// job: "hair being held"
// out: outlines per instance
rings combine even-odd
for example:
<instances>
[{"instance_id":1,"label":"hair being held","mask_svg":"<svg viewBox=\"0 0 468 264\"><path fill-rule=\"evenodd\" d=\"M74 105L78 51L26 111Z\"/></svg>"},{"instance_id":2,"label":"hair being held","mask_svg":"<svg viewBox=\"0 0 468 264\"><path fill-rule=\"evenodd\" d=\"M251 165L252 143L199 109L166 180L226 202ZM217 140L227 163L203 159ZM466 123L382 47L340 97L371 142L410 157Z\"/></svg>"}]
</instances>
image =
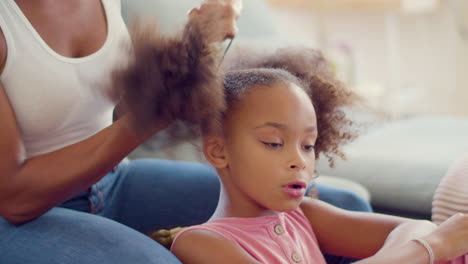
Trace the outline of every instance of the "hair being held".
<instances>
[{"instance_id":1,"label":"hair being held","mask_svg":"<svg viewBox=\"0 0 468 264\"><path fill-rule=\"evenodd\" d=\"M219 77L219 58L220 54L216 47L227 38L234 38L237 32L236 21L242 11L242 0L236 0L217 1L204 0L199 7L191 9L188 15L188 20L182 31L177 34L162 34L155 23L141 22L135 21L130 28L131 40L126 51L129 58L128 64L115 71L111 87L113 99L120 99L119 112L128 111L133 125L131 125L135 132L157 131L151 127L161 128L168 123L173 123L169 136L174 139L181 138L189 138L199 135L199 124L203 118L210 118L224 108L223 92Z\"/></svg>"},{"instance_id":2,"label":"hair being held","mask_svg":"<svg viewBox=\"0 0 468 264\"><path fill-rule=\"evenodd\" d=\"M276 82L292 82L302 88L310 97L317 115L318 137L315 147L317 159L321 153L326 156L331 166L333 166L335 156L345 158L340 146L355 139L357 135L354 124L345 114L344 108L351 106L358 100L357 96L345 88L343 84L335 78L327 62L319 51L305 48L285 48L269 54L252 53L245 50L227 57L221 68L217 67L219 60L219 54L206 52L208 46L197 34L197 28L187 25L182 35L164 39L155 31L141 28L133 33L132 59L129 66L116 72L114 78L116 89L128 111L133 112L135 130L143 129L147 125L163 119L171 121L173 125L167 129L163 145L199 139L203 129L205 133L218 129L222 121L222 116L236 100L240 100L243 94L256 85L267 86Z\"/></svg>"},{"instance_id":3,"label":"hair being held","mask_svg":"<svg viewBox=\"0 0 468 264\"><path fill-rule=\"evenodd\" d=\"M155 24L143 24L136 21L130 29L132 42L127 51L130 59L126 65L114 71L112 85L112 97L118 99L125 112L129 112L132 122L132 129L137 133L144 131L157 122L168 122L172 124L169 135L171 141L187 140L199 136L199 124L206 118L213 118L224 109L224 103L222 87L218 70L218 53L212 51L210 44L204 38L198 25L188 23L180 34L171 36L164 36Z\"/></svg>"}]
</instances>

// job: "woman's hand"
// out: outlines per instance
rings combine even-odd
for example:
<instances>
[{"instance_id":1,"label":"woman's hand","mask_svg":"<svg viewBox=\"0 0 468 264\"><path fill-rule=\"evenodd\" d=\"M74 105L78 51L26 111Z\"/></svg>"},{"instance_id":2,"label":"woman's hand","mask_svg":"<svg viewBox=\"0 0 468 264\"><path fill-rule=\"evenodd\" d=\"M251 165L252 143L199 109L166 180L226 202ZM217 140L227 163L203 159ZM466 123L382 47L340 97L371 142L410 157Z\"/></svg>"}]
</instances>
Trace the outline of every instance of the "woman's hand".
<instances>
[{"instance_id":1,"label":"woman's hand","mask_svg":"<svg viewBox=\"0 0 468 264\"><path fill-rule=\"evenodd\" d=\"M433 249L436 261L447 261L468 253L468 216L460 213L451 217L444 222L433 232L423 238Z\"/></svg>"},{"instance_id":2,"label":"woman's hand","mask_svg":"<svg viewBox=\"0 0 468 264\"><path fill-rule=\"evenodd\" d=\"M202 33L209 44L217 43L236 36L238 30L235 22L238 18L242 9L242 0L205 0L199 8L192 9L189 14L189 23L197 25L201 30Z\"/></svg>"}]
</instances>

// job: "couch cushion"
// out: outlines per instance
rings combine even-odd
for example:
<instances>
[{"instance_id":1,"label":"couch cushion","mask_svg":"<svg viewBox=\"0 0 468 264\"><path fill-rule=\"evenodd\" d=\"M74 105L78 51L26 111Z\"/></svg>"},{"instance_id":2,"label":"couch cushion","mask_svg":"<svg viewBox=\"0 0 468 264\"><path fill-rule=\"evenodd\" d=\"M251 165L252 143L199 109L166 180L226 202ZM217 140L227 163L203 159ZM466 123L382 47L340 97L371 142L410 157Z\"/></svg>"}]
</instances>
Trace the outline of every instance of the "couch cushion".
<instances>
[{"instance_id":1,"label":"couch cushion","mask_svg":"<svg viewBox=\"0 0 468 264\"><path fill-rule=\"evenodd\" d=\"M419 213L430 216L432 199L436 188L451 162L468 150L468 118L463 118L439 116L425 116L392 121L371 129L357 140L344 148L348 158L346 161L337 160L335 169L329 168L325 160L319 160L318 167L321 173L342 177L356 181L365 186L371 193L373 205L379 207Z\"/></svg>"},{"instance_id":2,"label":"couch cushion","mask_svg":"<svg viewBox=\"0 0 468 264\"><path fill-rule=\"evenodd\" d=\"M333 176L321 175L316 180L316 184L321 184L343 189L348 190L358 195L363 199L369 202L371 201L371 199L370 192L362 185L354 181L347 179Z\"/></svg>"}]
</instances>

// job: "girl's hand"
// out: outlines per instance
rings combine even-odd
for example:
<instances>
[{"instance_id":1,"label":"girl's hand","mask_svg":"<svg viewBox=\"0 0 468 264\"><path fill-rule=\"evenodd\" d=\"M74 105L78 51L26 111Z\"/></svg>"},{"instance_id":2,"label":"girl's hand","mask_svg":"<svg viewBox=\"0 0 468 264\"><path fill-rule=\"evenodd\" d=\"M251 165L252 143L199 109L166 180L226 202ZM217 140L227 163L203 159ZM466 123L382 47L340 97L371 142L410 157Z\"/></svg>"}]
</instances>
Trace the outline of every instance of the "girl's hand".
<instances>
[{"instance_id":1,"label":"girl's hand","mask_svg":"<svg viewBox=\"0 0 468 264\"><path fill-rule=\"evenodd\" d=\"M235 22L239 16L242 9L242 0L205 0L199 8L192 9L189 14L189 22L198 26L209 44L211 44L224 41L225 39L234 38L236 35L238 30Z\"/></svg>"},{"instance_id":2,"label":"girl's hand","mask_svg":"<svg viewBox=\"0 0 468 264\"><path fill-rule=\"evenodd\" d=\"M448 261L455 258L468 253L468 216L460 213L451 217L441 224L435 231L428 235L422 238L433 248L436 261Z\"/></svg>"},{"instance_id":3,"label":"girl's hand","mask_svg":"<svg viewBox=\"0 0 468 264\"><path fill-rule=\"evenodd\" d=\"M401 224L393 230L388 236L383 247L379 250L383 251L389 248L393 247L397 247L410 241L416 237L423 237L428 235L435 231L438 227L437 225L429 221L423 220L412 220Z\"/></svg>"}]
</instances>

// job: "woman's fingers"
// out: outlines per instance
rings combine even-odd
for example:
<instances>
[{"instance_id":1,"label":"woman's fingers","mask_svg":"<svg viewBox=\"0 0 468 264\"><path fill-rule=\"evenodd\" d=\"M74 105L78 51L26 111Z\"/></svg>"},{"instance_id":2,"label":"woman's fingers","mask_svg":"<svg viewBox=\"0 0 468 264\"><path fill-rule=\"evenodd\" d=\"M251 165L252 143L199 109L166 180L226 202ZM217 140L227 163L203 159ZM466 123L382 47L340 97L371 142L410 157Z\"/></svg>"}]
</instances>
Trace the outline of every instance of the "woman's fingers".
<instances>
[{"instance_id":1,"label":"woman's fingers","mask_svg":"<svg viewBox=\"0 0 468 264\"><path fill-rule=\"evenodd\" d=\"M237 35L238 29L236 23L242 9L242 0L207 0L198 8L192 9L189 13L190 23L195 23L200 27L208 42L211 43L221 42L226 39L233 38Z\"/></svg>"}]
</instances>

